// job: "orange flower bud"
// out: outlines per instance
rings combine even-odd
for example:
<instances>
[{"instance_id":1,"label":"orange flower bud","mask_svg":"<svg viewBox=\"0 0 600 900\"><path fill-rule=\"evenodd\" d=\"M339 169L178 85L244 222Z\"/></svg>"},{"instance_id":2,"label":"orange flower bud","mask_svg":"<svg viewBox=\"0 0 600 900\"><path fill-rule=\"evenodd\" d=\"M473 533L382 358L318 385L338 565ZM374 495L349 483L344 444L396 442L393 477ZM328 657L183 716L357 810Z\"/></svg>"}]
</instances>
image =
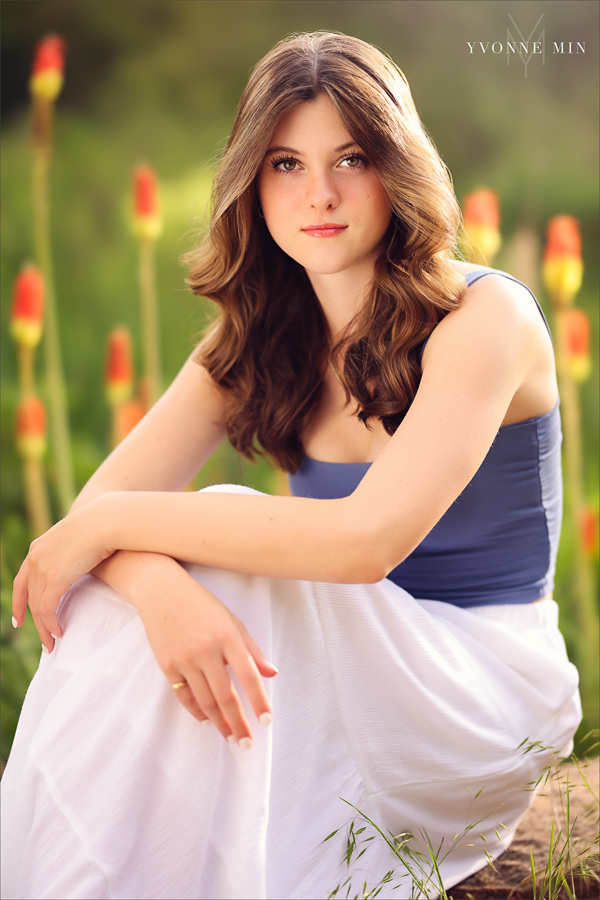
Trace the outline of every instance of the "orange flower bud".
<instances>
[{"instance_id":1,"label":"orange flower bud","mask_svg":"<svg viewBox=\"0 0 600 900\"><path fill-rule=\"evenodd\" d=\"M500 221L499 206L499 199L497 193L491 189L483 188L469 194L465 197L464 208L464 216L465 222L469 225L482 225L498 230Z\"/></svg>"},{"instance_id":2,"label":"orange flower bud","mask_svg":"<svg viewBox=\"0 0 600 900\"><path fill-rule=\"evenodd\" d=\"M564 343L567 362L571 375L576 382L584 381L590 375L592 366L589 350L590 325L588 316L584 311L578 308L570 308L562 311L559 321L564 333Z\"/></svg>"},{"instance_id":3,"label":"orange flower bud","mask_svg":"<svg viewBox=\"0 0 600 900\"><path fill-rule=\"evenodd\" d=\"M144 407L140 401L134 399L120 405L115 411L115 435L117 443L122 441L133 429L143 417L145 413Z\"/></svg>"},{"instance_id":4,"label":"orange flower bud","mask_svg":"<svg viewBox=\"0 0 600 900\"><path fill-rule=\"evenodd\" d=\"M581 243L578 220L572 216L563 215L554 217L547 223L547 242L544 253L544 259L559 256L568 256L581 257Z\"/></svg>"},{"instance_id":5,"label":"orange flower bud","mask_svg":"<svg viewBox=\"0 0 600 900\"><path fill-rule=\"evenodd\" d=\"M588 505L581 510L579 519L580 529L580 533L583 549L586 556L592 557L598 554L599 548L599 533L598 512L599 511Z\"/></svg>"},{"instance_id":6,"label":"orange flower bud","mask_svg":"<svg viewBox=\"0 0 600 900\"><path fill-rule=\"evenodd\" d=\"M46 450L46 415L44 405L36 395L31 395L18 404L16 416L16 434L18 451L23 458L31 460L38 460L42 458Z\"/></svg>"},{"instance_id":7,"label":"orange flower bud","mask_svg":"<svg viewBox=\"0 0 600 900\"><path fill-rule=\"evenodd\" d=\"M466 196L464 202L464 211L465 231L470 243L480 250L486 259L491 259L497 252L501 244L501 236L499 230L500 215L498 194L490 189L482 188Z\"/></svg>"},{"instance_id":8,"label":"orange flower bud","mask_svg":"<svg viewBox=\"0 0 600 900\"><path fill-rule=\"evenodd\" d=\"M549 220L547 227L547 241L544 253L543 272L543 279L547 290L554 302L558 304L570 304L581 286L583 273L583 263L581 257L581 243L577 218L570 216L558 216Z\"/></svg>"},{"instance_id":9,"label":"orange flower bud","mask_svg":"<svg viewBox=\"0 0 600 900\"><path fill-rule=\"evenodd\" d=\"M64 57L66 46L64 40L56 35L48 35L37 43L29 86L32 94L36 97L49 101L55 100L63 86Z\"/></svg>"},{"instance_id":10,"label":"orange flower bud","mask_svg":"<svg viewBox=\"0 0 600 900\"><path fill-rule=\"evenodd\" d=\"M116 407L128 400L133 390L134 374L132 359L132 346L130 334L126 328L118 327L111 332L108 339L107 356L105 374L105 381L107 398L110 405Z\"/></svg>"},{"instance_id":11,"label":"orange flower bud","mask_svg":"<svg viewBox=\"0 0 600 900\"><path fill-rule=\"evenodd\" d=\"M35 266L28 264L22 268L15 282L13 292L13 301L10 322L10 329L11 335L17 344L27 347L35 347L39 342L42 334L44 301L44 285L41 273Z\"/></svg>"},{"instance_id":12,"label":"orange flower bud","mask_svg":"<svg viewBox=\"0 0 600 900\"><path fill-rule=\"evenodd\" d=\"M134 172L134 232L139 239L151 241L156 239L162 231L162 221L159 208L156 178L154 171L148 166L138 166Z\"/></svg>"}]
</instances>

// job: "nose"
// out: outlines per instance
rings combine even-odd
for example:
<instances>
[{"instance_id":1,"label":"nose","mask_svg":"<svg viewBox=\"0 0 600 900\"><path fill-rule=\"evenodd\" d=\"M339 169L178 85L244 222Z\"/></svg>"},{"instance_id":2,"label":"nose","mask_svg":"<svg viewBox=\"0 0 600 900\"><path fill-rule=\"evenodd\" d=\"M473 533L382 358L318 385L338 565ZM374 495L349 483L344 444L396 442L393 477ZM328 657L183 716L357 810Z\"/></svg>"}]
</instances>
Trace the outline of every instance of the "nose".
<instances>
[{"instance_id":1,"label":"nose","mask_svg":"<svg viewBox=\"0 0 600 900\"><path fill-rule=\"evenodd\" d=\"M309 179L307 186L307 199L310 206L317 211L325 211L329 209L334 209L339 205L340 199L338 188L335 182L334 176L330 172L323 171L319 172L315 172Z\"/></svg>"}]
</instances>

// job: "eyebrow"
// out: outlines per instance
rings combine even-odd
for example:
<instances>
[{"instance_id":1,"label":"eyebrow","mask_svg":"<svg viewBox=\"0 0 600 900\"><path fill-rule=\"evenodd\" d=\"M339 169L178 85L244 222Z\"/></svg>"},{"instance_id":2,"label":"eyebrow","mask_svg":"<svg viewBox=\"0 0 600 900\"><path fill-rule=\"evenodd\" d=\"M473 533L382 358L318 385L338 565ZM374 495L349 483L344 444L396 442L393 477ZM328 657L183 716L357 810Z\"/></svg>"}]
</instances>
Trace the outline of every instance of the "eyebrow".
<instances>
[{"instance_id":1,"label":"eyebrow","mask_svg":"<svg viewBox=\"0 0 600 900\"><path fill-rule=\"evenodd\" d=\"M297 155L302 155L300 151L290 147L277 145L278 146L269 147L265 154L267 155L279 152L286 152ZM334 148L333 152L336 153L342 152L351 147L358 147L359 145L356 141L352 141Z\"/></svg>"}]
</instances>

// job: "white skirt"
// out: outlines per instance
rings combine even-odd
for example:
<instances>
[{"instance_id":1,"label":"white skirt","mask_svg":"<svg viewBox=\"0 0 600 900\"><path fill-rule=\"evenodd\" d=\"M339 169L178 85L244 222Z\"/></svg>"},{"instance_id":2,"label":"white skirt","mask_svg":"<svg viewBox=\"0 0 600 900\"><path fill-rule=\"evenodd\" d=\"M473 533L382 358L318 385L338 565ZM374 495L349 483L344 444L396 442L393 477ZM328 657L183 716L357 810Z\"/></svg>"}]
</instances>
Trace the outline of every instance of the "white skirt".
<instances>
[{"instance_id":1,"label":"white skirt","mask_svg":"<svg viewBox=\"0 0 600 900\"><path fill-rule=\"evenodd\" d=\"M557 755L568 753L580 718L577 672L567 657L554 601L463 609L447 603L415 599L387 579L373 585L338 585L247 576L191 565L187 570L225 603L242 621L279 674L265 682L273 700L273 725L260 727L245 700L255 739L250 752L227 744L212 726L197 722L180 705L151 653L138 612L101 581L87 575L64 597L60 618L65 633L50 656L43 655L27 695L2 785L2 897L6 899L162 898L325 898L350 876L355 894L395 870L379 898L437 897L440 877L447 889L505 850L533 797L532 786ZM381 837L361 845L372 829L361 833L348 867L348 824L356 813L350 802L388 834L413 834L407 853L395 855ZM439 877L428 856L428 843L438 855ZM213 490L250 490L220 485Z\"/></svg>"}]
</instances>

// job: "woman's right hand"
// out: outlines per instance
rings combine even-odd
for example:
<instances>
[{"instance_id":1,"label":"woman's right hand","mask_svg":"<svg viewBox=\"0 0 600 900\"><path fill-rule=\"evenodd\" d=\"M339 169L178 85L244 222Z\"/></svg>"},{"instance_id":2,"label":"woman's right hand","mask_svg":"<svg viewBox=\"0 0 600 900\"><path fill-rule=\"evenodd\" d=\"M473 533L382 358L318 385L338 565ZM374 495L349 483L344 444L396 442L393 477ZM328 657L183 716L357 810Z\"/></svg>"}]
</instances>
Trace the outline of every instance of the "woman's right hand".
<instances>
[{"instance_id":1,"label":"woman's right hand","mask_svg":"<svg viewBox=\"0 0 600 900\"><path fill-rule=\"evenodd\" d=\"M263 724L270 724L272 713L262 677L273 677L278 670L267 661L241 621L213 594L196 581L173 559L158 554L119 552L95 569L93 574L110 584L135 605L142 621L152 650L170 685L185 682L185 686L172 692L191 715L201 721L208 719L215 725L224 738L245 748L251 746L252 730L226 667L230 666L247 695L257 718ZM120 591L118 566L130 568L131 563L136 563L137 577L129 584L135 584L135 590ZM110 577L105 573L110 565Z\"/></svg>"}]
</instances>

